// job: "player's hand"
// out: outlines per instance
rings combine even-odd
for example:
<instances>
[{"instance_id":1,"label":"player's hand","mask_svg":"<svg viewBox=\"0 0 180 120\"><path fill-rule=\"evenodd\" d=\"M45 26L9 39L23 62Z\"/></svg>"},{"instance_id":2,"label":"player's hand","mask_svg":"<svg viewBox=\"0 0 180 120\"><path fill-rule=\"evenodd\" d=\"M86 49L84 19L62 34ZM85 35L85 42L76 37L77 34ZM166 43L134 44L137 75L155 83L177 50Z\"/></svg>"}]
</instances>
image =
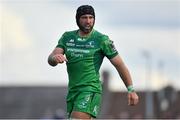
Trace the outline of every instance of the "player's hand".
<instances>
[{"instance_id":1,"label":"player's hand","mask_svg":"<svg viewBox=\"0 0 180 120\"><path fill-rule=\"evenodd\" d=\"M67 62L68 61L64 55L62 54L57 54L52 57L52 59L58 64L59 63L63 63L65 60Z\"/></svg>"},{"instance_id":2,"label":"player's hand","mask_svg":"<svg viewBox=\"0 0 180 120\"><path fill-rule=\"evenodd\" d=\"M139 100L139 98L137 94L135 93L137 92L130 92L132 93L128 93L128 105L133 106L137 104L138 104Z\"/></svg>"}]
</instances>

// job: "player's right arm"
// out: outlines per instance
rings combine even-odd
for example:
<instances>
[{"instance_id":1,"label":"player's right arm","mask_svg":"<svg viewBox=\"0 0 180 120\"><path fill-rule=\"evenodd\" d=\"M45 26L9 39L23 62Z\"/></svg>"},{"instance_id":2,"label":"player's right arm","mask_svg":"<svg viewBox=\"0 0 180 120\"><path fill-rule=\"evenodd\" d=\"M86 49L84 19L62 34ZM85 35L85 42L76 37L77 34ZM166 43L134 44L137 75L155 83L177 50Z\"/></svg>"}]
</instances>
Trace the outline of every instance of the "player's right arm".
<instances>
[{"instance_id":1,"label":"player's right arm","mask_svg":"<svg viewBox=\"0 0 180 120\"><path fill-rule=\"evenodd\" d=\"M64 63L62 62L67 61L66 57L64 55L64 50L61 48L56 47L50 55L49 54L48 61L49 65L54 66L55 66L59 63Z\"/></svg>"}]
</instances>

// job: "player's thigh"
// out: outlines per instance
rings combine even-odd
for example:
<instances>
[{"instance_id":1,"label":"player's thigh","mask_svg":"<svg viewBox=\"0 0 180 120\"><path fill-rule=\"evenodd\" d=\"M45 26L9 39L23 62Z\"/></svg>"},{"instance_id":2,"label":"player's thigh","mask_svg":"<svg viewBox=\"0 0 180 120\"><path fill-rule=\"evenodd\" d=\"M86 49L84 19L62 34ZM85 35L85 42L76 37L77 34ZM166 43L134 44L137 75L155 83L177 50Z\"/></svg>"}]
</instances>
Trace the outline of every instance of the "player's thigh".
<instances>
[{"instance_id":1,"label":"player's thigh","mask_svg":"<svg viewBox=\"0 0 180 120\"><path fill-rule=\"evenodd\" d=\"M72 111L71 116L72 119L91 119L91 115L87 113L76 111Z\"/></svg>"}]
</instances>

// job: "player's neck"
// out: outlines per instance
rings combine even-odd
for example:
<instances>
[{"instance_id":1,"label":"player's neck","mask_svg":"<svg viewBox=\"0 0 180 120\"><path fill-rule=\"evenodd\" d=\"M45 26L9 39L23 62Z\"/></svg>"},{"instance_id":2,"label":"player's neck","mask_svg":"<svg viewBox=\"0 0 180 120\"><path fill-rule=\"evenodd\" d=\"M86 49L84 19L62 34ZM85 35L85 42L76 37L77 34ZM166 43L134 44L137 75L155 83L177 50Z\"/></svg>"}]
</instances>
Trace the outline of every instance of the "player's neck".
<instances>
[{"instance_id":1,"label":"player's neck","mask_svg":"<svg viewBox=\"0 0 180 120\"><path fill-rule=\"evenodd\" d=\"M91 31L87 33L82 31L82 30L79 29L78 33L80 37L85 37L89 36L92 32L94 30L91 30Z\"/></svg>"}]
</instances>

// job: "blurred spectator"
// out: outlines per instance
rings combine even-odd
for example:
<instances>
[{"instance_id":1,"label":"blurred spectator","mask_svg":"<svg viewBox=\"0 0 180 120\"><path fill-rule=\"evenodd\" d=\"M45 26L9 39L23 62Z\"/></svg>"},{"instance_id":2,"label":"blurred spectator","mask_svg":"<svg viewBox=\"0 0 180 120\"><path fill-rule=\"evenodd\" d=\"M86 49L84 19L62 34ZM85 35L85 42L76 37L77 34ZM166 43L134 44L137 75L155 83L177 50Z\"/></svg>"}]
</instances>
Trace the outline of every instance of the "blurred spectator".
<instances>
[{"instance_id":1,"label":"blurred spectator","mask_svg":"<svg viewBox=\"0 0 180 120\"><path fill-rule=\"evenodd\" d=\"M65 119L65 115L66 117L65 112L63 109L60 108L56 110L54 115L53 119Z\"/></svg>"}]
</instances>

